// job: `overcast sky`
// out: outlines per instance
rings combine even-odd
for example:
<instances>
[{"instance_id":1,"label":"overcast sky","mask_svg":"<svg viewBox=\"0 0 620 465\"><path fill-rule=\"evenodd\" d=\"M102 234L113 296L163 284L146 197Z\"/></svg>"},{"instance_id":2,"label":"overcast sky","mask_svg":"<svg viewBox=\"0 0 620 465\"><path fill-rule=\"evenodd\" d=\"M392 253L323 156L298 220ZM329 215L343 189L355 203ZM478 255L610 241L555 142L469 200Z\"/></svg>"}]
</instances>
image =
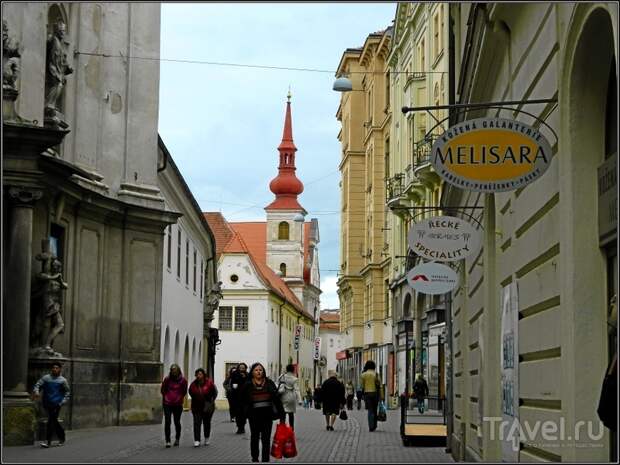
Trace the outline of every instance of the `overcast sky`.
<instances>
[{"instance_id":1,"label":"overcast sky","mask_svg":"<svg viewBox=\"0 0 620 465\"><path fill-rule=\"evenodd\" d=\"M159 132L203 211L221 211L228 221L265 221L264 207L275 198L267 185L277 173L278 156L277 147L281 141L288 87L291 87L293 137L298 150L296 154L297 175L306 188L299 198L301 204L308 212L306 219L318 218L320 231L319 255L323 293L321 298L322 308L339 308L335 277L339 266L339 176L340 145L337 139L340 124L335 117L341 95L332 90L334 73L263 69L161 61ZM295 3L289 4L251 3L162 4L161 58L328 70L335 71L345 48L362 46L368 34L387 28L395 17L396 3Z\"/></svg>"}]
</instances>

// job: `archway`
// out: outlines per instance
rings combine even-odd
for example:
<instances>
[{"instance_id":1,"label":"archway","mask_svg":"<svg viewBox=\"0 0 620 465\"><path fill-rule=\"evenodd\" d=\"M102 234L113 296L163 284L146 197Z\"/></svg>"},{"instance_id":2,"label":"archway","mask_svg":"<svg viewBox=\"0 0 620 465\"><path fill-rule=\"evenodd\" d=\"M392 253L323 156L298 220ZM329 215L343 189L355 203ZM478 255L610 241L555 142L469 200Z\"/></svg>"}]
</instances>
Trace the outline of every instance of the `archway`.
<instances>
[{"instance_id":1,"label":"archway","mask_svg":"<svg viewBox=\"0 0 620 465\"><path fill-rule=\"evenodd\" d=\"M560 265L562 320L562 335L565 342L562 347L562 409L568 425L580 420L599 424L596 413L600 392L599 383L609 363L609 352L607 336L607 311L617 276L617 263L616 252L601 244L598 216L599 207L598 170L608 157L614 156L617 144L616 128L610 129L606 109L611 103L614 115L617 110L615 96L610 98L610 87L614 87L617 78L615 74L616 53L612 18L606 9L595 4L581 4L576 7L567 35L565 60L560 91L561 131L558 152L560 187ZM610 454L603 448L587 451L577 446L567 451L566 461L597 460L610 460ZM596 388L583 389L584 380L595 380ZM610 274L615 278L611 285ZM612 443L612 454L616 446Z\"/></svg>"}]
</instances>

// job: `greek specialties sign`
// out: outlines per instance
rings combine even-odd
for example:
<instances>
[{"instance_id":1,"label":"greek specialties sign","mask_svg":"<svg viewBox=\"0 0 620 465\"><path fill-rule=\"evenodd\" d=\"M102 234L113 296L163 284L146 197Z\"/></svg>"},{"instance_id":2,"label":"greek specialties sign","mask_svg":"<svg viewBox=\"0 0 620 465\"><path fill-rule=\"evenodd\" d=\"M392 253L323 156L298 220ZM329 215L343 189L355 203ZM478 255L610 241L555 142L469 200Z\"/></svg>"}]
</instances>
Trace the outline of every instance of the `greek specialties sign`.
<instances>
[{"instance_id":1,"label":"greek specialties sign","mask_svg":"<svg viewBox=\"0 0 620 465\"><path fill-rule=\"evenodd\" d=\"M431 162L436 172L447 182L458 187L474 191L489 193L514 190L529 184L543 175L550 165L552 154L551 146L543 134L537 129L518 121L501 118L492 118L486 117L465 121L451 127L440 136L433 145L431 151Z\"/></svg>"},{"instance_id":2,"label":"greek specialties sign","mask_svg":"<svg viewBox=\"0 0 620 465\"><path fill-rule=\"evenodd\" d=\"M424 294L443 294L451 291L457 287L458 283L458 277L455 271L448 266L438 263L424 263L412 268L407 274L407 282L413 289Z\"/></svg>"},{"instance_id":3,"label":"greek specialties sign","mask_svg":"<svg viewBox=\"0 0 620 465\"><path fill-rule=\"evenodd\" d=\"M479 231L466 221L457 217L445 216L437 216L415 223L408 233L408 245L413 252L429 260L445 262L459 261L478 251L481 243Z\"/></svg>"}]
</instances>

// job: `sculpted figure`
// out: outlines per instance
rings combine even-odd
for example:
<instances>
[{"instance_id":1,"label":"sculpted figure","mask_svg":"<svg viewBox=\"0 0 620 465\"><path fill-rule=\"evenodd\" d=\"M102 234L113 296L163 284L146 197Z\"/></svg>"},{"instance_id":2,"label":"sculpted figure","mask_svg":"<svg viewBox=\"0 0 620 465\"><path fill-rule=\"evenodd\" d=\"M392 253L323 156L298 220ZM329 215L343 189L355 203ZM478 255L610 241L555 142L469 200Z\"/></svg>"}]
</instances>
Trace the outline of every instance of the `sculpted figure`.
<instances>
[{"instance_id":1,"label":"sculpted figure","mask_svg":"<svg viewBox=\"0 0 620 465\"><path fill-rule=\"evenodd\" d=\"M205 320L210 322L213 318L214 311L219 307L219 302L223 296L221 289L222 282L218 281L208 292L205 301Z\"/></svg>"},{"instance_id":2,"label":"sculpted figure","mask_svg":"<svg viewBox=\"0 0 620 465\"><path fill-rule=\"evenodd\" d=\"M8 32L8 25L4 19L2 24L3 40L3 90L10 90L17 91L15 83L19 75L20 70L19 66L20 60L19 43L10 38Z\"/></svg>"},{"instance_id":3,"label":"sculpted figure","mask_svg":"<svg viewBox=\"0 0 620 465\"><path fill-rule=\"evenodd\" d=\"M65 128L69 126L62 119L62 115L58 107L58 101L62 94L66 81L65 76L70 74L74 71L68 63L67 58L66 49L69 44L65 39L66 29L66 25L62 20L58 20L53 27L53 32L48 39L47 44L46 69L46 83L45 90L46 94L45 109L46 123L53 126Z\"/></svg>"}]
</instances>

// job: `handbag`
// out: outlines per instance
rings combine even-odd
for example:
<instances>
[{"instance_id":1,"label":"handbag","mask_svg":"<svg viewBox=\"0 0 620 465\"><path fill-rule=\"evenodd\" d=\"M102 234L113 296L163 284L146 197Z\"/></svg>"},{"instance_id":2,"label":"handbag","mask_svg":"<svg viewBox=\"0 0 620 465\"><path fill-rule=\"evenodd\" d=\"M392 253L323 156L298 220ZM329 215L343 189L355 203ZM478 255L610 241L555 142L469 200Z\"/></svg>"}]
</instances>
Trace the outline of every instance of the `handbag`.
<instances>
[{"instance_id":1,"label":"handbag","mask_svg":"<svg viewBox=\"0 0 620 465\"><path fill-rule=\"evenodd\" d=\"M284 447L285 443L290 436L289 432L290 428L286 424L278 423L273 439L270 454L275 458L279 459L283 457L284 451Z\"/></svg>"},{"instance_id":2,"label":"handbag","mask_svg":"<svg viewBox=\"0 0 620 465\"><path fill-rule=\"evenodd\" d=\"M348 417L347 413L345 409L342 409L340 412L339 417L341 420L345 421L349 418Z\"/></svg>"},{"instance_id":3,"label":"handbag","mask_svg":"<svg viewBox=\"0 0 620 465\"><path fill-rule=\"evenodd\" d=\"M377 417L377 421L381 421L382 422L387 421L387 413L385 405L383 401L382 400L379 404L378 408Z\"/></svg>"},{"instance_id":4,"label":"handbag","mask_svg":"<svg viewBox=\"0 0 620 465\"><path fill-rule=\"evenodd\" d=\"M296 441L294 432L291 428L287 426L288 430L287 431L287 436L284 443L283 450L283 456L286 458L291 458L296 456L297 454Z\"/></svg>"}]
</instances>

